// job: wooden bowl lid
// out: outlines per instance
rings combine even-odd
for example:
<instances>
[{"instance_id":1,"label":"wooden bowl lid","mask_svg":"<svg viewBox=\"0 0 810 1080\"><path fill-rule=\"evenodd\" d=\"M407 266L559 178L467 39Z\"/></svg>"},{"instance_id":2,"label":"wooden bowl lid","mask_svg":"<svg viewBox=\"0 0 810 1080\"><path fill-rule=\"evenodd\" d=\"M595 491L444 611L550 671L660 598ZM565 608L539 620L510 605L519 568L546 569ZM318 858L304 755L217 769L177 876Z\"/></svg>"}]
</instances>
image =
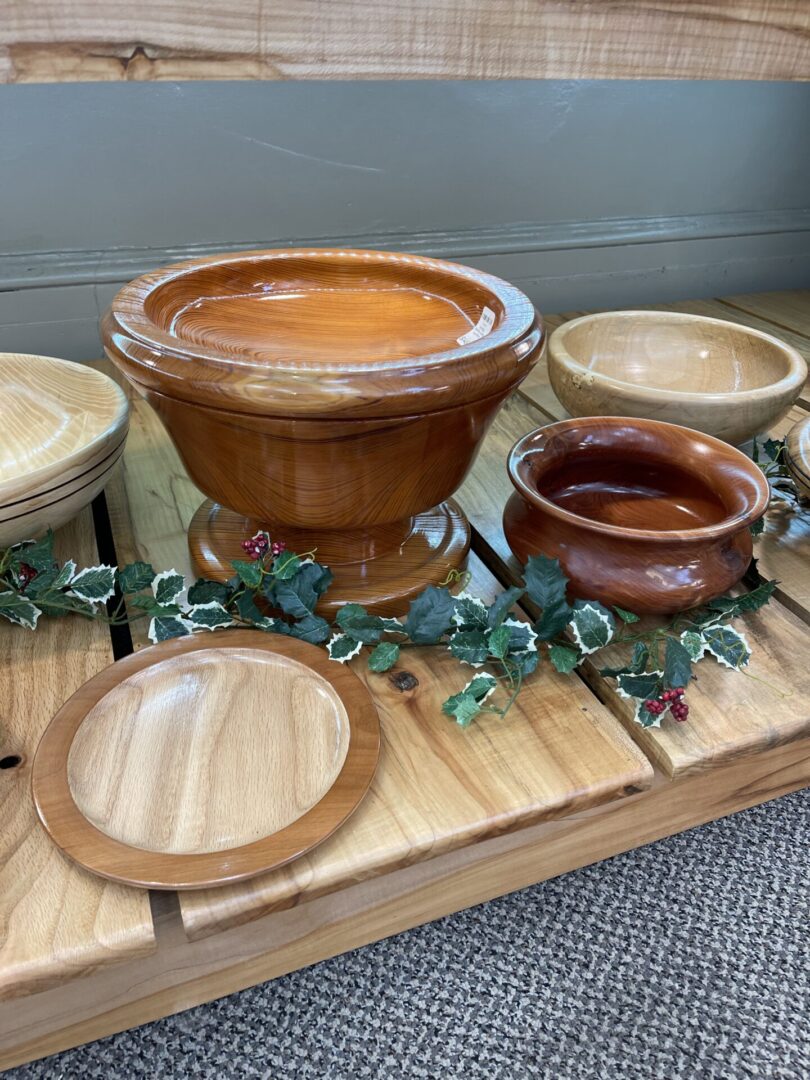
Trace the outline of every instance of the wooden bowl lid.
<instances>
[{"instance_id":1,"label":"wooden bowl lid","mask_svg":"<svg viewBox=\"0 0 810 1080\"><path fill-rule=\"evenodd\" d=\"M803 497L810 498L810 415L794 424L787 435L785 460L788 468Z\"/></svg>"},{"instance_id":2,"label":"wooden bowl lid","mask_svg":"<svg viewBox=\"0 0 810 1080\"><path fill-rule=\"evenodd\" d=\"M56 843L72 858L104 877L150 888L182 889L224 884L265 872L303 854L331 834L361 802L376 768L380 742L378 716L367 690L352 671L329 660L323 651L305 643L256 631L232 630L168 641L135 654L105 670L82 687L55 716L39 744L33 767L33 793L40 819Z\"/></svg>"},{"instance_id":3,"label":"wooden bowl lid","mask_svg":"<svg viewBox=\"0 0 810 1080\"><path fill-rule=\"evenodd\" d=\"M388 252L318 249L284 249L217 256L165 268L137 279L119 292L101 326L107 351L132 379L156 391L191 402L243 412L321 416L325 413L373 417L431 410L490 395L524 377L540 349L542 334L532 303L518 289L490 275L450 262Z\"/></svg>"},{"instance_id":4,"label":"wooden bowl lid","mask_svg":"<svg viewBox=\"0 0 810 1080\"><path fill-rule=\"evenodd\" d=\"M128 402L121 388L106 375L87 366L51 357L0 352L0 395L3 401L3 423L0 427L0 506L46 489L51 484L75 477L99 464L102 459L115 451L125 438L128 416Z\"/></svg>"}]
</instances>

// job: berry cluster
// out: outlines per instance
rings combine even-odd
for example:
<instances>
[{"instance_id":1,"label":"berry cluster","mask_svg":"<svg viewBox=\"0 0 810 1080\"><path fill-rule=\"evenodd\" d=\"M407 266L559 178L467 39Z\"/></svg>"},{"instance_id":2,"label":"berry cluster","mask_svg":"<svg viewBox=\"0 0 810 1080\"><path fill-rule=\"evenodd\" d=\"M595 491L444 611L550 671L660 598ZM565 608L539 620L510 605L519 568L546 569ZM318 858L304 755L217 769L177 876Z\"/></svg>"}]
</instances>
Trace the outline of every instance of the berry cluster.
<instances>
[{"instance_id":1,"label":"berry cluster","mask_svg":"<svg viewBox=\"0 0 810 1080\"><path fill-rule=\"evenodd\" d=\"M22 592L30 582L38 575L38 571L27 564L21 563L18 571L19 587Z\"/></svg>"},{"instance_id":2,"label":"berry cluster","mask_svg":"<svg viewBox=\"0 0 810 1080\"><path fill-rule=\"evenodd\" d=\"M260 532L251 538L242 542L241 547L252 559L257 560L262 559L269 551L275 558L286 550L286 543L283 541L275 541L271 542L267 534L263 532Z\"/></svg>"},{"instance_id":3,"label":"berry cluster","mask_svg":"<svg viewBox=\"0 0 810 1080\"><path fill-rule=\"evenodd\" d=\"M649 699L644 702L645 709L654 715L661 715L668 706L673 717L677 721L683 722L687 719L689 711L689 705L683 700L685 692L684 688L675 688L663 691L657 699Z\"/></svg>"}]
</instances>

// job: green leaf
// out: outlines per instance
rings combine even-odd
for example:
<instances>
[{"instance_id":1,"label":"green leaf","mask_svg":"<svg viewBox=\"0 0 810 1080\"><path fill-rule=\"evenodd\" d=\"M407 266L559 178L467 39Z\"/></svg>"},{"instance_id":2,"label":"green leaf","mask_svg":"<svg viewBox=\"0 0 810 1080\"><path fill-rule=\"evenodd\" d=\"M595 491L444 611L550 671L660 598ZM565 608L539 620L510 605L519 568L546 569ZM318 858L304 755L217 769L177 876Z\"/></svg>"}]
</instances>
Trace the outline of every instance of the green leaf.
<instances>
[{"instance_id":1,"label":"green leaf","mask_svg":"<svg viewBox=\"0 0 810 1080\"><path fill-rule=\"evenodd\" d=\"M171 569L159 572L152 582L152 591L158 603L163 604L169 604L176 603L185 586L184 576L175 569Z\"/></svg>"},{"instance_id":2,"label":"green leaf","mask_svg":"<svg viewBox=\"0 0 810 1080\"><path fill-rule=\"evenodd\" d=\"M571 630L575 641L583 653L587 655L597 651L607 645L612 639L615 628L615 621L607 608L595 601L577 601L570 622Z\"/></svg>"},{"instance_id":3,"label":"green leaf","mask_svg":"<svg viewBox=\"0 0 810 1080\"><path fill-rule=\"evenodd\" d=\"M764 515L749 526L749 530L753 538L760 536L764 532L766 524L766 516Z\"/></svg>"},{"instance_id":4,"label":"green leaf","mask_svg":"<svg viewBox=\"0 0 810 1080\"><path fill-rule=\"evenodd\" d=\"M580 661L581 657L579 651L572 647L556 644L549 645L549 658L552 664L557 671L567 675L571 673Z\"/></svg>"},{"instance_id":5,"label":"green leaf","mask_svg":"<svg viewBox=\"0 0 810 1080\"><path fill-rule=\"evenodd\" d=\"M273 565L273 574L277 582L287 581L295 576L298 572L302 565L300 557L295 553L285 552L275 558ZM313 563L310 565L317 565Z\"/></svg>"},{"instance_id":6,"label":"green leaf","mask_svg":"<svg viewBox=\"0 0 810 1080\"><path fill-rule=\"evenodd\" d=\"M412 642L419 644L434 644L450 629L455 608L455 599L447 589L434 586L429 586L411 602L408 614L404 624L404 629Z\"/></svg>"},{"instance_id":7,"label":"green leaf","mask_svg":"<svg viewBox=\"0 0 810 1080\"><path fill-rule=\"evenodd\" d=\"M483 601L466 593L460 593L455 599L455 609L452 619L454 625L471 629L486 629L488 625L488 610Z\"/></svg>"},{"instance_id":8,"label":"green leaf","mask_svg":"<svg viewBox=\"0 0 810 1080\"><path fill-rule=\"evenodd\" d=\"M494 692L497 687L497 680L490 673L484 673L475 676L461 691L467 693L474 697L476 701L481 702L485 700Z\"/></svg>"},{"instance_id":9,"label":"green leaf","mask_svg":"<svg viewBox=\"0 0 810 1080\"><path fill-rule=\"evenodd\" d=\"M702 637L707 649L721 664L738 670L748 664L751 654L747 641L742 634L728 626L706 627L702 632Z\"/></svg>"},{"instance_id":10,"label":"green leaf","mask_svg":"<svg viewBox=\"0 0 810 1080\"><path fill-rule=\"evenodd\" d=\"M532 674L536 669L540 660L540 653L537 650L533 651L523 651L509 654L508 658L512 663L516 665L520 672L522 677Z\"/></svg>"},{"instance_id":11,"label":"green leaf","mask_svg":"<svg viewBox=\"0 0 810 1080\"><path fill-rule=\"evenodd\" d=\"M253 590L258 589L261 583L263 571L261 561L234 560L231 564L240 582L248 588Z\"/></svg>"},{"instance_id":12,"label":"green leaf","mask_svg":"<svg viewBox=\"0 0 810 1080\"><path fill-rule=\"evenodd\" d=\"M775 579L764 582L751 591L734 597L722 596L713 600L707 605L710 610L722 613L724 617L735 618L741 614L755 612L769 602L779 582Z\"/></svg>"},{"instance_id":13,"label":"green leaf","mask_svg":"<svg viewBox=\"0 0 810 1080\"><path fill-rule=\"evenodd\" d=\"M489 631L486 639L488 648L490 654L500 659L504 658L510 645L511 635L511 628L507 626L502 625Z\"/></svg>"},{"instance_id":14,"label":"green leaf","mask_svg":"<svg viewBox=\"0 0 810 1080\"><path fill-rule=\"evenodd\" d=\"M604 677L615 677L622 674L639 674L643 672L647 664L649 657L649 648L644 642L636 642L633 650L632 657L628 664L621 667L613 668L607 667L599 670L599 674Z\"/></svg>"},{"instance_id":15,"label":"green leaf","mask_svg":"<svg viewBox=\"0 0 810 1080\"><path fill-rule=\"evenodd\" d=\"M706 644L701 634L695 631L686 630L680 636L680 641L693 662L699 661L703 656L706 650Z\"/></svg>"},{"instance_id":16,"label":"green leaf","mask_svg":"<svg viewBox=\"0 0 810 1080\"><path fill-rule=\"evenodd\" d=\"M211 630L232 625L233 620L220 601L212 600L205 603L192 605L185 614L194 629L206 629Z\"/></svg>"},{"instance_id":17,"label":"green leaf","mask_svg":"<svg viewBox=\"0 0 810 1080\"><path fill-rule=\"evenodd\" d=\"M62 589L68 585L75 574L77 566L74 560L67 560L59 571L53 583L54 590Z\"/></svg>"},{"instance_id":18,"label":"green leaf","mask_svg":"<svg viewBox=\"0 0 810 1080\"><path fill-rule=\"evenodd\" d=\"M451 696L443 703L442 708L443 713L454 718L457 724L463 728L469 727L472 721L481 712L481 707L473 696L463 692Z\"/></svg>"},{"instance_id":19,"label":"green leaf","mask_svg":"<svg viewBox=\"0 0 810 1080\"><path fill-rule=\"evenodd\" d=\"M667 688L686 688L692 676L692 658L686 647L675 637L670 636L666 638L663 682Z\"/></svg>"},{"instance_id":20,"label":"green leaf","mask_svg":"<svg viewBox=\"0 0 810 1080\"><path fill-rule=\"evenodd\" d=\"M188 602L192 605L199 605L206 604L212 601L216 601L224 605L230 597L231 591L226 584L211 580L200 578L188 589Z\"/></svg>"},{"instance_id":21,"label":"green leaf","mask_svg":"<svg viewBox=\"0 0 810 1080\"><path fill-rule=\"evenodd\" d=\"M31 630L35 630L40 611L31 601L16 593L9 591L0 592L0 615L15 624L20 625Z\"/></svg>"},{"instance_id":22,"label":"green leaf","mask_svg":"<svg viewBox=\"0 0 810 1080\"><path fill-rule=\"evenodd\" d=\"M394 642L382 642L376 646L369 656L368 661L368 666L371 671L380 673L388 671L397 663L400 653L400 646Z\"/></svg>"},{"instance_id":23,"label":"green leaf","mask_svg":"<svg viewBox=\"0 0 810 1080\"><path fill-rule=\"evenodd\" d=\"M509 629L509 642L508 651L509 655L526 652L537 653L536 643L537 637L531 625L522 620L516 619L510 617L503 622L502 626Z\"/></svg>"},{"instance_id":24,"label":"green leaf","mask_svg":"<svg viewBox=\"0 0 810 1080\"><path fill-rule=\"evenodd\" d=\"M24 542L13 547L13 562L17 565L24 563L39 572L52 568L54 564L53 543L54 536L53 531L49 529L45 535L38 539Z\"/></svg>"},{"instance_id":25,"label":"green leaf","mask_svg":"<svg viewBox=\"0 0 810 1080\"><path fill-rule=\"evenodd\" d=\"M108 565L101 565L93 567L84 568L76 574L70 584L69 593L91 603L102 603L114 595L116 568Z\"/></svg>"},{"instance_id":26,"label":"green leaf","mask_svg":"<svg viewBox=\"0 0 810 1080\"><path fill-rule=\"evenodd\" d=\"M525 592L524 588L510 587L500 594L488 609L487 625L491 628L498 626L504 621L509 613L522 597Z\"/></svg>"},{"instance_id":27,"label":"green leaf","mask_svg":"<svg viewBox=\"0 0 810 1080\"><path fill-rule=\"evenodd\" d=\"M353 639L347 635L340 633L333 636L329 641L327 646L328 652L330 658L339 662L344 663L358 654L362 647L362 643Z\"/></svg>"},{"instance_id":28,"label":"green leaf","mask_svg":"<svg viewBox=\"0 0 810 1080\"><path fill-rule=\"evenodd\" d=\"M386 622L381 617L370 615L362 605L356 604L345 604L338 611L336 620L342 631L354 640L367 644L373 644L379 641L386 628Z\"/></svg>"},{"instance_id":29,"label":"green leaf","mask_svg":"<svg viewBox=\"0 0 810 1080\"><path fill-rule=\"evenodd\" d=\"M485 662L489 653L489 647L486 633L481 630L471 630L469 631L458 631L450 637L448 644L449 651L460 661L475 667L480 666Z\"/></svg>"},{"instance_id":30,"label":"green leaf","mask_svg":"<svg viewBox=\"0 0 810 1080\"><path fill-rule=\"evenodd\" d=\"M641 619L639 616L618 606L614 606L613 610L625 624L632 624L637 622Z\"/></svg>"},{"instance_id":31,"label":"green leaf","mask_svg":"<svg viewBox=\"0 0 810 1080\"><path fill-rule=\"evenodd\" d=\"M118 574L118 582L122 592L126 594L136 593L150 586L156 575L152 565L142 561L138 561L124 567Z\"/></svg>"},{"instance_id":32,"label":"green leaf","mask_svg":"<svg viewBox=\"0 0 810 1080\"><path fill-rule=\"evenodd\" d=\"M763 448L764 452L769 459L775 462L779 460L785 449L786 444L786 440L777 440L769 438L764 441Z\"/></svg>"},{"instance_id":33,"label":"green leaf","mask_svg":"<svg viewBox=\"0 0 810 1080\"><path fill-rule=\"evenodd\" d=\"M177 616L181 615L181 609L177 604L160 605L152 595L144 594L142 595L135 595L128 599L127 603L134 608L145 611L148 614L155 616L162 616L166 615Z\"/></svg>"},{"instance_id":34,"label":"green leaf","mask_svg":"<svg viewBox=\"0 0 810 1080\"><path fill-rule=\"evenodd\" d=\"M638 698L644 700L657 697L661 688L661 683L663 675L663 671L655 671L636 674L621 674L616 677L617 691L624 698Z\"/></svg>"},{"instance_id":35,"label":"green leaf","mask_svg":"<svg viewBox=\"0 0 810 1080\"><path fill-rule=\"evenodd\" d=\"M307 562L300 566L297 572L288 579L267 580L273 584L273 597L277 607L296 618L303 618L314 612L320 598L326 591L331 583L333 575L329 569L314 562Z\"/></svg>"},{"instance_id":36,"label":"green leaf","mask_svg":"<svg viewBox=\"0 0 810 1080\"><path fill-rule=\"evenodd\" d=\"M59 573L58 568L54 568L40 572L28 583L25 589L25 594L28 599L33 601L51 590L56 594L61 595L56 588L56 583Z\"/></svg>"},{"instance_id":37,"label":"green leaf","mask_svg":"<svg viewBox=\"0 0 810 1080\"><path fill-rule=\"evenodd\" d=\"M541 641L551 640L565 629L571 619L571 609L566 600L566 591L568 580L565 576L558 560L539 555L530 557L524 569L524 579L529 597L542 611L540 619L534 624L534 629Z\"/></svg>"},{"instance_id":38,"label":"green leaf","mask_svg":"<svg viewBox=\"0 0 810 1080\"><path fill-rule=\"evenodd\" d=\"M154 616L151 621L148 631L149 640L156 643L175 637L188 636L191 632L190 624L185 620L175 616Z\"/></svg>"},{"instance_id":39,"label":"green leaf","mask_svg":"<svg viewBox=\"0 0 810 1080\"><path fill-rule=\"evenodd\" d=\"M319 616L313 615L307 615L306 617L290 625L288 629L286 624L278 620L273 620L285 628L278 632L287 633L296 638L315 644L321 644L327 640L331 632L331 628L328 622Z\"/></svg>"},{"instance_id":40,"label":"green leaf","mask_svg":"<svg viewBox=\"0 0 810 1080\"><path fill-rule=\"evenodd\" d=\"M286 624L280 620L268 618L257 606L253 594L249 592L243 592L236 597L234 604L237 613L242 620L255 626L260 629L282 633L288 632Z\"/></svg>"}]
</instances>

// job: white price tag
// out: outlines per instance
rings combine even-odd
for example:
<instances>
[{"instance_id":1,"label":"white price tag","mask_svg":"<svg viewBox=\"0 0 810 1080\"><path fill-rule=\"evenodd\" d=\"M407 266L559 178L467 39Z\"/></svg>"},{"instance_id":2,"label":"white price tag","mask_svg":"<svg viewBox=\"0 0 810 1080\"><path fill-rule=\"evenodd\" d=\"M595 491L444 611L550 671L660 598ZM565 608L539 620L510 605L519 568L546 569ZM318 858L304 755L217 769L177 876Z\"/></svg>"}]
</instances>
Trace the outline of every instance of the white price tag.
<instances>
[{"instance_id":1,"label":"white price tag","mask_svg":"<svg viewBox=\"0 0 810 1080\"><path fill-rule=\"evenodd\" d=\"M472 329L457 339L458 345L465 345L484 337L492 330L495 322L495 313L485 306L478 321Z\"/></svg>"}]
</instances>

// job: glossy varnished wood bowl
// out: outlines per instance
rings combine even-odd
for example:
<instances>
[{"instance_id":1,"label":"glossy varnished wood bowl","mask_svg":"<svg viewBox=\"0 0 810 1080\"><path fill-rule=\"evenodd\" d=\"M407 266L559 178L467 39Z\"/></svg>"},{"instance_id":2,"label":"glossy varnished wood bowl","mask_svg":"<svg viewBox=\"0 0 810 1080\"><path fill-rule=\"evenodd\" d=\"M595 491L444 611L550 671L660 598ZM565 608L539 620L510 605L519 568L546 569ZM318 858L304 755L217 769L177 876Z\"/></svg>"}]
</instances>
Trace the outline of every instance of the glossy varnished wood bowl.
<instances>
[{"instance_id":1,"label":"glossy varnished wood bowl","mask_svg":"<svg viewBox=\"0 0 810 1080\"><path fill-rule=\"evenodd\" d=\"M532 304L519 290L496 278L456 264L397 253L316 249L250 252L209 258L160 270L136 280L119 292L101 325L107 353L160 413L194 481L209 497L191 524L190 543L197 569L209 576L228 577L230 560L241 555L239 542L261 526L299 552L315 549L336 575L324 611L350 599L387 613L401 612L411 596L464 562L469 542L468 522L449 498L464 479L484 434L501 402L527 374L541 350L543 334Z\"/></svg>"},{"instance_id":2,"label":"glossy varnished wood bowl","mask_svg":"<svg viewBox=\"0 0 810 1080\"><path fill-rule=\"evenodd\" d=\"M803 498L810 499L810 416L806 416L795 424L788 433L786 441L786 464L800 493Z\"/></svg>"},{"instance_id":3,"label":"glossy varnished wood bowl","mask_svg":"<svg viewBox=\"0 0 810 1080\"><path fill-rule=\"evenodd\" d=\"M0 548L37 536L49 527L57 528L76 514L104 487L124 448L128 425L128 405L123 391L105 375L89 367L56 358L0 352Z\"/></svg>"},{"instance_id":4,"label":"glossy varnished wood bowl","mask_svg":"<svg viewBox=\"0 0 810 1080\"><path fill-rule=\"evenodd\" d=\"M765 512L770 494L762 471L741 452L719 440L687 428L661 422L615 417L569 419L537 430L523 437L510 452L508 470L515 489L504 512L504 529L510 548L521 561L538 552L561 560L574 597L594 599L639 613L671 613L697 606L721 594L740 580L753 555L749 526Z\"/></svg>"},{"instance_id":5,"label":"glossy varnished wood bowl","mask_svg":"<svg viewBox=\"0 0 810 1080\"><path fill-rule=\"evenodd\" d=\"M807 364L794 348L767 333L726 321L691 314L650 311L619 311L586 316L561 325L549 338L549 379L558 398L572 416L632 416L682 424L737 445L772 427L796 400L807 377Z\"/></svg>"}]
</instances>

